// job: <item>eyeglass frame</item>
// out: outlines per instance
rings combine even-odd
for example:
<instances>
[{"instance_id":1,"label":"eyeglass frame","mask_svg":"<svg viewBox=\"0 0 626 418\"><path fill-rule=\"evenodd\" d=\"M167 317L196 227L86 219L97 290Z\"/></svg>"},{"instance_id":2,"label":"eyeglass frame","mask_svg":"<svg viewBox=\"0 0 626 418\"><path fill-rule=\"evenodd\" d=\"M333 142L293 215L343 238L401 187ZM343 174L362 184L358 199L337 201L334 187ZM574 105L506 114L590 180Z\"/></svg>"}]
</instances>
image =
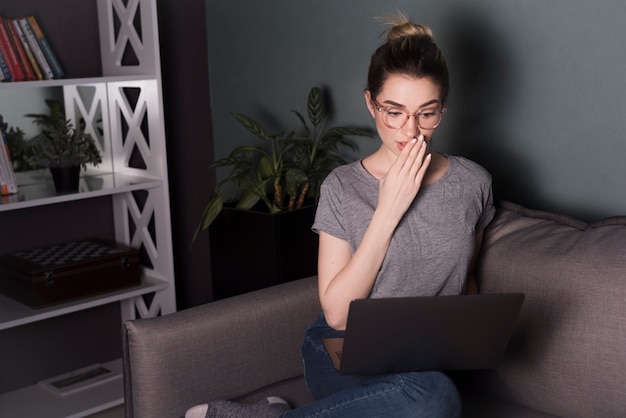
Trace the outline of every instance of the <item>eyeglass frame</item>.
<instances>
[{"instance_id":1,"label":"eyeglass frame","mask_svg":"<svg viewBox=\"0 0 626 418\"><path fill-rule=\"evenodd\" d=\"M437 128L441 123L443 116L447 111L446 107L434 110L440 114L440 118L436 125L431 128L427 128L420 126L419 116L423 112L430 111L432 110L419 110L415 112L411 113L406 109L401 107L393 106L389 106L385 107L379 104L376 99L370 99L371 103L377 111L382 113L384 111L391 108L397 109L404 112L406 116L406 118L402 125L396 128L389 126L383 114L383 122L388 128L393 129L400 129L404 127L408 121L412 116L416 118L417 125L420 129L429 130L433 130Z\"/></svg>"}]
</instances>

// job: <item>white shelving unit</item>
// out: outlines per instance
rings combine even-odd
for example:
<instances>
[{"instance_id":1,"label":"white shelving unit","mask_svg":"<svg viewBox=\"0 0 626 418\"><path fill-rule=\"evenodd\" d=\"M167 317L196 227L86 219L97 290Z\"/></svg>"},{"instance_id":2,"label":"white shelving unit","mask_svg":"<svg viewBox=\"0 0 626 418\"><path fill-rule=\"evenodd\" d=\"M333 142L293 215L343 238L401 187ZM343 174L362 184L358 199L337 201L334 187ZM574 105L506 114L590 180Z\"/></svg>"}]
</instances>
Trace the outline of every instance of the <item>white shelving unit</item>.
<instances>
[{"instance_id":1,"label":"white shelving unit","mask_svg":"<svg viewBox=\"0 0 626 418\"><path fill-rule=\"evenodd\" d=\"M71 395L66 398L57 396L35 385L19 390L3 394L0 401L2 417L12 418L49 417L79 418L94 414L119 405L123 402L123 388L121 379L104 383L95 389L82 391L76 396ZM115 372L122 373L122 365L121 360L115 360L102 365Z\"/></svg>"},{"instance_id":2,"label":"white shelving unit","mask_svg":"<svg viewBox=\"0 0 626 418\"><path fill-rule=\"evenodd\" d=\"M4 212L111 195L116 241L142 250L149 261L142 266L142 285L40 309L33 309L0 295L0 331L114 302L120 302L123 320L152 317L176 311L169 199L157 21L156 0L97 0L102 68L102 77L9 83L0 83L0 95L4 89L60 88L63 92L66 115L74 121L84 120L89 133L96 139L103 156L103 164L88 169L81 178L79 193L56 196L49 174L45 170L18 174L19 193L1 198L0 217ZM123 382L119 379L62 398L47 392L36 384L0 395L0 417L84 417L123 403ZM122 65L123 56L131 50L137 60L131 65ZM121 373L121 359L104 364ZM150 293L153 297L143 298Z\"/></svg>"}]
</instances>

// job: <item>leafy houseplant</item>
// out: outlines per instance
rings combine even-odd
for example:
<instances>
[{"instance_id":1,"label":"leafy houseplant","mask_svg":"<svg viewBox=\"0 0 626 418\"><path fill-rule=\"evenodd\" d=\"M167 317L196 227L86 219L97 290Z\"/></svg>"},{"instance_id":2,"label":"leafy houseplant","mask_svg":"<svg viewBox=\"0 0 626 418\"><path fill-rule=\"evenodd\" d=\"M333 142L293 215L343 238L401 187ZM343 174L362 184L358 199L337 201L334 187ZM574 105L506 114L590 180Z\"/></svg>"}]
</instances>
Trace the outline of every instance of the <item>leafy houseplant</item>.
<instances>
[{"instance_id":1,"label":"leafy houseplant","mask_svg":"<svg viewBox=\"0 0 626 418\"><path fill-rule=\"evenodd\" d=\"M325 129L328 116L325 108L321 89L314 87L308 93L307 120L297 110L292 110L303 128L298 132L272 134L253 119L240 113L233 114L237 121L247 130L263 141L262 146L246 145L235 148L228 157L216 161L212 167L231 167L230 174L219 183L203 214L194 237L202 230L209 229L213 293L214 300L313 275L317 270L317 235L311 231L321 182L333 168L346 162L340 155L342 148L357 149L347 136L371 136L369 129L338 127ZM226 183L234 185L227 195Z\"/></svg>"},{"instance_id":2,"label":"leafy houseplant","mask_svg":"<svg viewBox=\"0 0 626 418\"><path fill-rule=\"evenodd\" d=\"M308 121L297 110L292 110L302 125L302 132L297 133L293 131L286 135L282 133L271 133L249 116L238 113L232 113L237 121L250 132L265 142L265 146L247 145L236 147L229 156L213 162L212 167L232 167L229 175L219 183L211 199L204 210L196 234L208 228L221 212L225 202L223 185L229 182L235 185L236 193L229 201L233 201L237 209L250 210L261 201L268 213L277 213L301 208L307 201L317 202L321 182L332 169L347 162L340 155L341 147L347 147L355 151L357 147L346 136L372 136L371 130L364 128L335 127L324 130L328 115L324 104L322 90L315 86L309 92L307 105Z\"/></svg>"},{"instance_id":3,"label":"leafy houseplant","mask_svg":"<svg viewBox=\"0 0 626 418\"><path fill-rule=\"evenodd\" d=\"M50 109L50 114L31 114L25 115L34 119L34 123L42 126L42 132L29 142L30 152L28 163L36 168L49 168L52 174L57 193L74 192L78 190L80 168L86 169L88 163L98 165L103 161L92 136L85 132L82 126L74 127L71 121L66 118L61 106L57 101L46 101Z\"/></svg>"}]
</instances>

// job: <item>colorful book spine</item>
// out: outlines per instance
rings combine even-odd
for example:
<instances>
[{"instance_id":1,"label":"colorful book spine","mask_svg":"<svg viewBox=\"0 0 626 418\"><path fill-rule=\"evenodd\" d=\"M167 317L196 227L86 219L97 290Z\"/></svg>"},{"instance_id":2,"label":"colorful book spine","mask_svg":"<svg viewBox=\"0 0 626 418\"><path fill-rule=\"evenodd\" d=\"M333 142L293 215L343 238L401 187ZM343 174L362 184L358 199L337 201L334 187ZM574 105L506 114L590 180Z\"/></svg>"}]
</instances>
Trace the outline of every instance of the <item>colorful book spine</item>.
<instances>
[{"instance_id":1,"label":"colorful book spine","mask_svg":"<svg viewBox=\"0 0 626 418\"><path fill-rule=\"evenodd\" d=\"M27 19L28 18L23 18L18 20L21 27L36 60L39 65L41 71L44 79L50 79L54 78L54 74L39 44Z\"/></svg>"},{"instance_id":2,"label":"colorful book spine","mask_svg":"<svg viewBox=\"0 0 626 418\"><path fill-rule=\"evenodd\" d=\"M64 74L60 64L56 56L53 52L36 19L34 16L29 16L26 18L39 44L42 51L48 62L53 73L55 78L61 78Z\"/></svg>"},{"instance_id":3,"label":"colorful book spine","mask_svg":"<svg viewBox=\"0 0 626 418\"><path fill-rule=\"evenodd\" d=\"M6 185L8 194L13 194L18 192L17 183L8 145L8 139L6 134L3 130L1 133L2 139L2 143L0 143L0 164L2 164L1 169L5 178Z\"/></svg>"},{"instance_id":4,"label":"colorful book spine","mask_svg":"<svg viewBox=\"0 0 626 418\"><path fill-rule=\"evenodd\" d=\"M5 196L9 194L8 189L8 187L5 178L4 171L4 167L1 161L0 162L0 195Z\"/></svg>"},{"instance_id":5,"label":"colorful book spine","mask_svg":"<svg viewBox=\"0 0 626 418\"><path fill-rule=\"evenodd\" d=\"M22 43L18 35L15 31L13 23L13 19L5 18L4 21L6 28L15 51L18 57L20 65L24 73L25 80L30 81L35 80L35 74L33 70L29 60L27 56Z\"/></svg>"},{"instance_id":6,"label":"colorful book spine","mask_svg":"<svg viewBox=\"0 0 626 418\"><path fill-rule=\"evenodd\" d=\"M3 81L11 81L11 77L5 60L1 50L0 51L0 72L1 76L0 79Z\"/></svg>"},{"instance_id":7,"label":"colorful book spine","mask_svg":"<svg viewBox=\"0 0 626 418\"><path fill-rule=\"evenodd\" d=\"M0 50L3 54L7 63L12 76L12 81L23 81L25 77L15 50L12 44L12 42L4 23L4 18L0 16Z\"/></svg>"},{"instance_id":8,"label":"colorful book spine","mask_svg":"<svg viewBox=\"0 0 626 418\"><path fill-rule=\"evenodd\" d=\"M39 66L26 37L18 20L12 20L15 32L20 40L23 46L25 53L33 71L36 80L43 80L43 75L39 67Z\"/></svg>"},{"instance_id":9,"label":"colorful book spine","mask_svg":"<svg viewBox=\"0 0 626 418\"><path fill-rule=\"evenodd\" d=\"M4 81L12 81L12 77L7 63L1 48L0 46L0 71L1 71L3 75Z\"/></svg>"},{"instance_id":10,"label":"colorful book spine","mask_svg":"<svg viewBox=\"0 0 626 418\"><path fill-rule=\"evenodd\" d=\"M8 184L8 163L3 159L4 151L4 146L0 147L0 195L6 195L10 194Z\"/></svg>"}]
</instances>

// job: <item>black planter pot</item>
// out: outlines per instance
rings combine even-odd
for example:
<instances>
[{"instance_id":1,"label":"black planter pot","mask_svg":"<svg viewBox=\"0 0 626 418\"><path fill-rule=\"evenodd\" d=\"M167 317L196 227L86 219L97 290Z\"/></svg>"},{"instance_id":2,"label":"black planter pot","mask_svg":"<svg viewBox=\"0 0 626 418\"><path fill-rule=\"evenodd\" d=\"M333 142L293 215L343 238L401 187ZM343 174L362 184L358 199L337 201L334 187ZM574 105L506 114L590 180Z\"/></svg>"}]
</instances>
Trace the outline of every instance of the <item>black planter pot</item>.
<instances>
[{"instance_id":1,"label":"black planter pot","mask_svg":"<svg viewBox=\"0 0 626 418\"><path fill-rule=\"evenodd\" d=\"M318 237L311 229L315 217L316 206L310 206L292 211L275 214L252 211L246 211L225 207L209 229L210 239L213 291L215 300L314 275L317 271Z\"/></svg>"},{"instance_id":2,"label":"black planter pot","mask_svg":"<svg viewBox=\"0 0 626 418\"><path fill-rule=\"evenodd\" d=\"M55 188L57 194L73 193L77 192L79 188L80 166L74 167L50 167L50 171L52 175Z\"/></svg>"}]
</instances>

